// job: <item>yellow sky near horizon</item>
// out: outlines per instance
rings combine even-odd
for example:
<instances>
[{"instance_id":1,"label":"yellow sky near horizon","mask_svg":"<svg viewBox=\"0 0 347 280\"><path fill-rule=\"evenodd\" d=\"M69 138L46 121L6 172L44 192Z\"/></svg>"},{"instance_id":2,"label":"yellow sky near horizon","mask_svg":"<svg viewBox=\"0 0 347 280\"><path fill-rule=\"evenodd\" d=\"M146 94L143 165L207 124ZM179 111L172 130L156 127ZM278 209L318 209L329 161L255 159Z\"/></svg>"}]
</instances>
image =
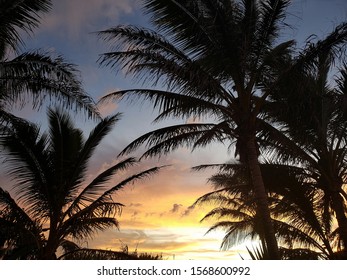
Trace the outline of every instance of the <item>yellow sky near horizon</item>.
<instances>
[{"instance_id":1,"label":"yellow sky near horizon","mask_svg":"<svg viewBox=\"0 0 347 280\"><path fill-rule=\"evenodd\" d=\"M121 215L117 217L120 224L120 230L112 229L98 233L90 240L82 240L76 241L83 247L118 250L123 245L129 246L129 250L157 254L162 254L165 259L211 259L240 258L237 251L221 252L219 249L224 233L220 232L204 235L212 223L199 223L211 207L191 207L197 198L212 190L212 186L207 183L208 177L217 170L213 170L202 172L194 172L190 169L198 164L217 163L223 158L223 162L232 155L225 152L225 148L218 145L211 145L211 147L194 152L182 147L175 152L163 157L144 160L115 176L106 186L111 187L129 176L155 166L165 166L158 173L143 180L126 186L114 194L114 200L125 205ZM113 144L114 138L110 134L95 152L90 162L88 175L85 182L86 185L99 174L122 159L117 158L118 146ZM7 176L1 176L0 180L11 189L12 182L5 180ZM127 155L130 156L139 156L140 150L137 155ZM116 126L115 132L119 131Z\"/></svg>"},{"instance_id":2,"label":"yellow sky near horizon","mask_svg":"<svg viewBox=\"0 0 347 280\"><path fill-rule=\"evenodd\" d=\"M247 257L247 253L242 253L246 245L242 244L227 251L219 251L224 232L219 231L204 235L214 221L199 223L200 219L209 211L210 207L190 207L198 197L212 190L206 179L214 172L191 172L190 168L198 164L223 163L233 158L232 151L229 155L226 146L209 145L206 149L193 152L183 148L160 159L147 160L128 170L130 174L158 165L169 165L156 175L142 182L127 186L114 196L115 201L125 204L122 214L119 218L120 230L112 229L97 234L92 240L81 241L79 245L97 248L119 250L122 245L128 245L131 252L136 249L140 252L156 253L163 254L164 259L241 259L240 255ZM129 76L126 80L122 72L118 73L108 68L101 68L96 61L101 53L108 50L104 44L98 40L93 32L121 24L130 24L142 25L148 21L140 12L137 0L89 0L87 6L83 0L60 0L55 2L52 11L43 17L42 24L26 42L28 50L40 48L54 54L62 54L67 61L76 64L80 70L85 89L97 102L100 97L113 90L137 87ZM88 181L118 160L116 156L123 148L137 137L155 128L151 123L156 116L148 102L141 106L122 103L107 103L98 108L104 116L122 111L123 116L115 128L96 151L91 161ZM327 33L334 25L347 17L346 0L323 1L311 0L293 1L291 20L295 23L295 28L286 31L284 35L298 37L299 45L310 35L314 33L320 36ZM44 108L38 113L29 106L19 110L21 116L41 123L44 131L46 117ZM11 186L12 182L6 176L6 171L1 165L0 172L0 186ZM88 131L95 123L86 121L82 116L74 117L74 121L82 119L80 127ZM194 122L196 119L188 119L187 122Z\"/></svg>"},{"instance_id":3,"label":"yellow sky near horizon","mask_svg":"<svg viewBox=\"0 0 347 280\"><path fill-rule=\"evenodd\" d=\"M211 205L191 207L197 198L211 191L212 187L207 183L207 179L215 171L197 172L192 172L188 163L175 161L175 156L164 158L165 163L174 163L163 169L159 173L144 181L127 186L113 196L115 200L125 205L121 214L118 218L120 225L120 231L114 229L98 234L95 239L88 242L88 247L93 248L119 250L122 245L127 245L130 251L144 252L163 255L164 259L240 259L239 253L247 248L243 245L227 251L220 251L220 245L225 232L219 231L205 234L214 221L200 223L200 220L215 206ZM140 169L149 168L150 164L146 162Z\"/></svg>"}]
</instances>

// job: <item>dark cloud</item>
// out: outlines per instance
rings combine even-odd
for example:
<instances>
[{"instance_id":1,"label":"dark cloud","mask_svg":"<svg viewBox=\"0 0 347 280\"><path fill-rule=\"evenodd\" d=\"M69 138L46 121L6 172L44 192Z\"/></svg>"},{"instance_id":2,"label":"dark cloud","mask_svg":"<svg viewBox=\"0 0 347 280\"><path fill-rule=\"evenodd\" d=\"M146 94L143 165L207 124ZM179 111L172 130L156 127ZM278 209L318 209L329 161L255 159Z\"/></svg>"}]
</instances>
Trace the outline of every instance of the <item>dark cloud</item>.
<instances>
[{"instance_id":1,"label":"dark cloud","mask_svg":"<svg viewBox=\"0 0 347 280\"><path fill-rule=\"evenodd\" d=\"M134 218L139 215L139 212L138 211L134 211L131 217Z\"/></svg>"},{"instance_id":2,"label":"dark cloud","mask_svg":"<svg viewBox=\"0 0 347 280\"><path fill-rule=\"evenodd\" d=\"M181 204L177 204L175 203L170 211L172 213L176 213L180 210L183 205Z\"/></svg>"},{"instance_id":3,"label":"dark cloud","mask_svg":"<svg viewBox=\"0 0 347 280\"><path fill-rule=\"evenodd\" d=\"M189 216L191 212L195 209L195 206L194 205L190 205L192 206L187 207L185 211L183 212L182 216Z\"/></svg>"}]
</instances>

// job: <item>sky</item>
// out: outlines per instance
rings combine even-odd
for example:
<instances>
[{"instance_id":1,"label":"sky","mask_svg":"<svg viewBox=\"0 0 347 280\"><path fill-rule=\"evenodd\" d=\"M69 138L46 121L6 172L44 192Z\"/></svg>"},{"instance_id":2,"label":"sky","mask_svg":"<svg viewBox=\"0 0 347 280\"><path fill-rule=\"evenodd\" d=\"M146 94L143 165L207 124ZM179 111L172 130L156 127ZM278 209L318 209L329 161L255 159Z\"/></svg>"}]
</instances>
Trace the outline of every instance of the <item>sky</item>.
<instances>
[{"instance_id":1,"label":"sky","mask_svg":"<svg viewBox=\"0 0 347 280\"><path fill-rule=\"evenodd\" d=\"M191 167L201 164L214 163L223 163L234 158L233 154L227 151L227 147L215 144L204 149L192 152L182 148L167 156L144 161L129 172L133 173L153 166L169 165L158 174L143 182L126 187L115 195L116 200L125 204L122 214L119 218L120 230L108 230L80 244L87 247L118 250L122 245L127 245L131 251L159 253L166 259L240 259L240 254L247 258L244 244L226 251L220 251L220 245L224 232L215 232L205 235L211 223L199 223L200 219L212 208L196 208L190 207L198 197L210 191L212 187L206 182L212 172L192 172ZM114 90L135 87L132 79L105 67L100 67L97 62L100 54L108 50L106 44L98 39L95 33L119 24L133 24L141 26L148 26L148 20L141 10L139 0L55 0L52 10L49 14L43 16L40 27L29 37L25 38L26 46L22 51L40 49L55 55L60 54L69 62L76 64L81 73L84 88L96 101L105 94ZM119 112L123 113L121 120L96 151L90 165L89 179L116 162L118 153L128 144L137 137L164 124L151 124L156 115L149 104L129 104L123 102L118 104L110 103L99 108L104 116ZM289 20L293 27L284 31L284 39L295 38L298 42L298 47L303 46L306 38L313 34L321 38L330 31L339 23L347 19L347 0L295 0L289 9ZM44 124L45 108L38 112L26 107L18 112L19 115ZM80 119L79 123L87 133L96 123ZM9 184L2 171L0 180L2 184ZM130 155L141 156L141 150Z\"/></svg>"}]
</instances>

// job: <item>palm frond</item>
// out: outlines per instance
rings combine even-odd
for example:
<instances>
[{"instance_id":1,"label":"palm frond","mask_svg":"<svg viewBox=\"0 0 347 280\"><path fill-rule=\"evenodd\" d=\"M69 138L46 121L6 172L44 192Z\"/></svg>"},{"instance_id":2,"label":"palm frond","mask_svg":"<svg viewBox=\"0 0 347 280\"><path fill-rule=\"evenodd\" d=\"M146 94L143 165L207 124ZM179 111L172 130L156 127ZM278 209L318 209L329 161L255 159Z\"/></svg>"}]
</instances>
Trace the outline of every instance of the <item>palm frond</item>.
<instances>
[{"instance_id":1,"label":"palm frond","mask_svg":"<svg viewBox=\"0 0 347 280\"><path fill-rule=\"evenodd\" d=\"M63 254L63 255L68 254L77 250L81 248L74 242L70 240L64 239L60 244L61 248L62 248L64 253Z\"/></svg>"},{"instance_id":2,"label":"palm frond","mask_svg":"<svg viewBox=\"0 0 347 280\"><path fill-rule=\"evenodd\" d=\"M146 143L147 147L150 147L142 157L154 156L155 155L164 154L181 146L182 145L194 145L196 139L200 138L202 134L208 131L210 127L213 127L213 124L197 123L187 123L189 124L176 125L162 128L149 132L138 138L131 143L122 151L120 155L124 155L133 151L137 148ZM183 142L189 139L189 143ZM183 141L179 141L180 138Z\"/></svg>"},{"instance_id":3,"label":"palm frond","mask_svg":"<svg viewBox=\"0 0 347 280\"><path fill-rule=\"evenodd\" d=\"M252 246L252 248L246 247L248 253L252 260L266 260L270 259L268 250L267 250L266 246L262 245L262 243L258 243L260 244L256 246Z\"/></svg>"},{"instance_id":4,"label":"palm frond","mask_svg":"<svg viewBox=\"0 0 347 280\"><path fill-rule=\"evenodd\" d=\"M206 100L210 97L202 90L203 97L191 96L186 90L183 95L182 93L150 89L130 89L110 93L100 99L99 103L103 103L113 101L126 99L133 103L136 100L130 97L137 96L136 101L148 101L152 103L153 107L159 110L159 116L153 121L155 122L172 117L182 119L188 118L192 116L197 117L204 117L209 116L219 120L224 116L228 115L230 108L227 108L222 104L215 103L210 100ZM213 98L218 98L215 94ZM233 106L231 102L230 104L231 108Z\"/></svg>"},{"instance_id":5,"label":"palm frond","mask_svg":"<svg viewBox=\"0 0 347 280\"><path fill-rule=\"evenodd\" d=\"M303 249L300 248L296 249L292 249L282 248L280 249L281 251L282 259L285 260L316 260L327 259L327 257L323 254L319 252L313 251L315 250Z\"/></svg>"},{"instance_id":6,"label":"palm frond","mask_svg":"<svg viewBox=\"0 0 347 280\"><path fill-rule=\"evenodd\" d=\"M94 101L83 90L78 77L78 71L74 65L66 62L61 56L54 58L42 52L37 51L35 52L28 52L20 55L13 60L0 62L0 85L6 97L6 106L11 105L18 101L25 103L25 93L32 97L34 108L41 106L48 92L50 97L62 103L69 108L82 109L86 110L89 116L96 118L99 117L99 113L95 110Z\"/></svg>"},{"instance_id":7,"label":"palm frond","mask_svg":"<svg viewBox=\"0 0 347 280\"><path fill-rule=\"evenodd\" d=\"M67 178L71 178L72 174L71 174L75 167L75 160L79 153L84 141L82 132L80 129L76 129L70 116L60 110L54 110L50 109L48 112L49 128L49 145L51 153L50 154L50 164L55 178L54 179L56 185L54 190L56 196L61 195L65 197L68 197L66 188L70 188L66 183Z\"/></svg>"},{"instance_id":8,"label":"palm frond","mask_svg":"<svg viewBox=\"0 0 347 280\"><path fill-rule=\"evenodd\" d=\"M154 167L140 172L136 174L132 175L118 183L118 184L110 188L101 195L89 206L86 208L93 208L95 203L95 205L96 205L101 202L107 201L113 193L127 185L131 183L134 183L139 180L143 180L159 172L159 170L165 167L166 166L163 166L159 167Z\"/></svg>"},{"instance_id":9,"label":"palm frond","mask_svg":"<svg viewBox=\"0 0 347 280\"><path fill-rule=\"evenodd\" d=\"M105 230L109 228L114 227L118 228L118 223L117 219L113 217L101 216L90 217L86 216L81 216L81 219L70 219L62 225L62 230L64 230L64 237L70 237L78 239L84 239L88 237L92 237L96 232Z\"/></svg>"},{"instance_id":10,"label":"palm frond","mask_svg":"<svg viewBox=\"0 0 347 280\"><path fill-rule=\"evenodd\" d=\"M13 225L17 224L28 229L38 229L38 226L25 211L22 207L20 207L10 195L9 193L0 188L0 205L1 213L0 217L5 221L5 220Z\"/></svg>"},{"instance_id":11,"label":"palm frond","mask_svg":"<svg viewBox=\"0 0 347 280\"><path fill-rule=\"evenodd\" d=\"M0 143L4 148L7 155L6 158L6 165L9 169L9 175L13 177L16 182L15 187L20 201L29 205L33 205L32 210L38 215L43 217L47 214L48 208L48 201L49 199L47 189L48 179L46 175L51 173L49 163L50 161L48 155L45 150L47 146L47 135L41 135L38 126L24 121L14 123L5 133L0 135ZM21 177L17 175L21 173Z\"/></svg>"},{"instance_id":12,"label":"palm frond","mask_svg":"<svg viewBox=\"0 0 347 280\"><path fill-rule=\"evenodd\" d=\"M117 114L111 117L108 117L99 122L95 128L91 131L89 136L85 142L82 136L81 131L74 129L71 124L66 123L66 127L64 129L64 122L71 122L71 120L64 120L59 111L53 114L60 125L55 125L54 121L51 125L51 133L53 133L55 129L59 128L58 135L51 134L51 138L61 142L51 144L51 147L54 148L54 154L57 155L57 159L61 161L62 170L69 173L64 175L61 171L55 171L57 179L60 175L66 187L66 192L64 195L67 200L66 204L75 198L79 188L80 188L86 174L87 166L89 160L96 148L102 140L111 130L114 125L119 119L120 114ZM99 181L96 185L100 184L108 179L108 178L105 172L104 181L101 182L98 176ZM60 166L56 160L55 167ZM93 181L96 182L97 178Z\"/></svg>"},{"instance_id":13,"label":"palm frond","mask_svg":"<svg viewBox=\"0 0 347 280\"><path fill-rule=\"evenodd\" d=\"M67 210L66 209L65 215L70 216L76 211L80 211L84 207L88 205L94 201L99 195L101 191L108 187L104 184L108 181L113 177L115 173L119 172L126 169L131 166L132 166L138 162L133 158L128 158L114 165L101 173L95 178L76 196L71 204Z\"/></svg>"},{"instance_id":14,"label":"palm frond","mask_svg":"<svg viewBox=\"0 0 347 280\"><path fill-rule=\"evenodd\" d=\"M334 59L339 58L343 54L344 46L347 41L347 23L344 22L335 27L335 28L331 33L322 40L320 40L314 43L308 41L308 45L302 53L300 54L297 66L301 67L303 66L307 67L314 66L319 62L319 56L322 54L329 54L331 63L333 63Z\"/></svg>"},{"instance_id":15,"label":"palm frond","mask_svg":"<svg viewBox=\"0 0 347 280\"><path fill-rule=\"evenodd\" d=\"M232 7L224 1L218 1L218 3L214 3L211 1L187 1L181 2L172 0L168 1L157 1L149 0L144 2L144 10L152 15L152 22L169 36L174 38L175 43L181 46L186 51L197 57L212 48L219 49L215 39L217 35L211 24L214 20L220 23L225 21L225 16L227 15L224 8L229 8L229 12L232 13Z\"/></svg>"},{"instance_id":16,"label":"palm frond","mask_svg":"<svg viewBox=\"0 0 347 280\"><path fill-rule=\"evenodd\" d=\"M67 210L66 214L68 217L63 226L64 230L70 232L75 230L75 224L82 223L86 220L89 222L95 222L95 226L90 226L86 225L86 230L84 231L83 226L81 226L81 234L88 235L94 233L95 229L100 230L109 226L113 223L113 225L118 226L118 222L113 216L120 212L123 205L113 201L112 196L115 192L121 189L125 186L138 180L142 180L158 172L163 167L155 167L128 177L113 187L108 189L87 205L83 205L83 208L79 205L83 197L86 197L86 192L91 192L87 186L87 191L82 193L77 199L75 203ZM116 170L124 169L127 165L132 164L131 160L127 160L115 167ZM101 177L110 172L114 172L113 168L110 168L110 171L106 170L104 175L100 176ZM77 209L79 211L72 212ZM99 216L101 220L97 220ZM101 219L105 217L105 220Z\"/></svg>"},{"instance_id":17,"label":"palm frond","mask_svg":"<svg viewBox=\"0 0 347 280\"><path fill-rule=\"evenodd\" d=\"M25 0L23 1L1 1L0 6L0 36L1 40L0 45L0 58L2 58L4 54L6 46L10 46L12 49L16 50L19 44L23 44L21 30L27 33L31 33L33 29L38 26L41 18L41 14L48 12L51 9L52 5L51 1L43 0L35 1Z\"/></svg>"},{"instance_id":18,"label":"palm frond","mask_svg":"<svg viewBox=\"0 0 347 280\"><path fill-rule=\"evenodd\" d=\"M286 1L276 0L268 0L266 1L261 1L259 5L260 20L257 22L258 26L257 31L258 35L262 40L256 41L263 45L257 46L257 49L261 50L265 48L262 47L273 43L278 36L280 29L288 26L284 21L286 15L286 11L291 1L284 0Z\"/></svg>"},{"instance_id":19,"label":"palm frond","mask_svg":"<svg viewBox=\"0 0 347 280\"><path fill-rule=\"evenodd\" d=\"M10 195L9 193L0 188L0 232L2 249L0 253L0 258L5 259L27 259L34 258L37 253L43 245L41 234L41 221L33 219L26 213L26 209L21 208Z\"/></svg>"}]
</instances>

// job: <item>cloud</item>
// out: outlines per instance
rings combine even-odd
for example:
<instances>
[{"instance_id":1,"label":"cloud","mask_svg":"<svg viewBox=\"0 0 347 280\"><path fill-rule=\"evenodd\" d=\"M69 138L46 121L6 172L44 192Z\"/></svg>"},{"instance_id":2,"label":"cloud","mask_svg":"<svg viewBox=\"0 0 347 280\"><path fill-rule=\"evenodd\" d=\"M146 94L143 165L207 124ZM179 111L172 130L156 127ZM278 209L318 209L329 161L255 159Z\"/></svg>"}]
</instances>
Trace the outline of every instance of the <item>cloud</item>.
<instances>
[{"instance_id":1,"label":"cloud","mask_svg":"<svg viewBox=\"0 0 347 280\"><path fill-rule=\"evenodd\" d=\"M111 231L103 233L99 236L97 240L87 243L92 248L100 248L118 250L125 245L128 247L130 252L137 250L138 252L157 253L163 254L164 259L169 259L173 258L178 259L240 259L239 254L239 250L245 249L244 245L229 251L220 251L219 248L224 233L210 234L208 237L204 235L206 228L169 228L147 229L142 230L125 228L120 231Z\"/></svg>"},{"instance_id":2,"label":"cloud","mask_svg":"<svg viewBox=\"0 0 347 280\"><path fill-rule=\"evenodd\" d=\"M182 216L189 216L191 213L195 208L195 207L196 206L192 205L188 207L187 207L185 211L183 212Z\"/></svg>"},{"instance_id":3,"label":"cloud","mask_svg":"<svg viewBox=\"0 0 347 280\"><path fill-rule=\"evenodd\" d=\"M134 211L131 217L133 218L137 218L135 217L139 215L139 212L138 211Z\"/></svg>"},{"instance_id":4,"label":"cloud","mask_svg":"<svg viewBox=\"0 0 347 280\"><path fill-rule=\"evenodd\" d=\"M175 203L170 211L172 213L177 213L183 205L181 204L177 204Z\"/></svg>"},{"instance_id":5,"label":"cloud","mask_svg":"<svg viewBox=\"0 0 347 280\"><path fill-rule=\"evenodd\" d=\"M108 100L110 101L105 102L107 101L97 103L97 107L99 111L104 117L110 115L110 114L114 114L118 111L115 110L118 109L118 105L116 100ZM106 95L111 93L116 92L122 90L119 88L113 88L106 91ZM104 95L104 94L97 96L98 100L96 101L99 101Z\"/></svg>"},{"instance_id":6,"label":"cloud","mask_svg":"<svg viewBox=\"0 0 347 280\"><path fill-rule=\"evenodd\" d=\"M96 26L100 27L101 26L108 27L112 24L116 24L120 17L125 14L131 14L136 7L136 0L87 0L89 1L81 0L61 0L59 1L53 1L54 5L52 11L46 15L42 21L44 28L40 29L48 32L57 31L56 35L64 35L71 39L78 40L80 37L81 33L87 33L97 31Z\"/></svg>"},{"instance_id":7,"label":"cloud","mask_svg":"<svg viewBox=\"0 0 347 280\"><path fill-rule=\"evenodd\" d=\"M142 251L153 252L161 252L177 250L182 250L192 244L192 240L182 238L181 234L166 230L161 229L155 230L139 230L125 229L121 231L116 233L115 233L113 238L109 240L109 242L100 246L108 248L113 247L118 248L122 245L126 245L130 248L138 248Z\"/></svg>"},{"instance_id":8,"label":"cloud","mask_svg":"<svg viewBox=\"0 0 347 280\"><path fill-rule=\"evenodd\" d=\"M127 206L130 207L140 207L144 204L140 203L131 203Z\"/></svg>"},{"instance_id":9,"label":"cloud","mask_svg":"<svg viewBox=\"0 0 347 280\"><path fill-rule=\"evenodd\" d=\"M145 217L151 217L158 214L155 212L148 212L150 213L147 213L146 212Z\"/></svg>"},{"instance_id":10,"label":"cloud","mask_svg":"<svg viewBox=\"0 0 347 280\"><path fill-rule=\"evenodd\" d=\"M117 103L113 102L110 102L106 103L98 104L97 107L101 115L104 117L115 114L118 107Z\"/></svg>"},{"instance_id":11,"label":"cloud","mask_svg":"<svg viewBox=\"0 0 347 280\"><path fill-rule=\"evenodd\" d=\"M140 214L135 219L130 216L128 218L124 218L122 217L118 219L120 223L121 232L122 230L126 228L133 229L141 229L152 228L154 229L159 227L159 225L154 221L148 220L142 220L142 215L141 217Z\"/></svg>"},{"instance_id":12,"label":"cloud","mask_svg":"<svg viewBox=\"0 0 347 280\"><path fill-rule=\"evenodd\" d=\"M191 124L198 123L202 122L201 119L200 119L197 117L191 117L186 120L186 124Z\"/></svg>"}]
</instances>

